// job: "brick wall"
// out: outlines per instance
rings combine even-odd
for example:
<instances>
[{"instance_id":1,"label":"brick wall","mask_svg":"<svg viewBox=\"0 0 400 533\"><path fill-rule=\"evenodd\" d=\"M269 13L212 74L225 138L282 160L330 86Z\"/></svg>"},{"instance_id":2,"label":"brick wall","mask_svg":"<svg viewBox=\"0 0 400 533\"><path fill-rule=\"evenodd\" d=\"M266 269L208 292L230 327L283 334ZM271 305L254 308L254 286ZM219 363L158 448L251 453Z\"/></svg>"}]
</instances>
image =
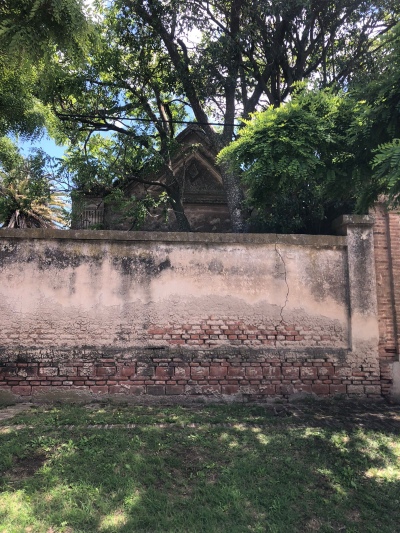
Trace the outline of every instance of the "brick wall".
<instances>
[{"instance_id":1,"label":"brick wall","mask_svg":"<svg viewBox=\"0 0 400 533\"><path fill-rule=\"evenodd\" d=\"M235 317L217 316L211 316L191 320L189 324L167 324L151 325L147 332L148 340L163 341L171 345L182 345L194 347L206 347L210 348L223 345L238 346L294 346L298 345L311 346L346 346L346 331L339 324L323 326L309 323L305 320L297 324L287 324L282 320L278 325L266 320L249 324Z\"/></svg>"},{"instance_id":2,"label":"brick wall","mask_svg":"<svg viewBox=\"0 0 400 533\"><path fill-rule=\"evenodd\" d=\"M108 357L87 353L84 358L66 360L62 354L44 357L40 354L18 355L3 363L0 385L2 389L15 395L40 397L46 395L50 390L91 394L99 397L110 394L128 397L159 396L219 398L229 396L243 400L263 400L277 398L286 399L298 393L314 394L322 397L337 396L378 398L381 394L379 364L365 364L358 368L346 361L346 351L316 348L308 350L308 354L287 349L279 351L266 349L256 351L245 348L221 348L214 350L199 350L192 352L178 347L164 350L150 349L145 354L141 351L120 352Z\"/></svg>"},{"instance_id":3,"label":"brick wall","mask_svg":"<svg viewBox=\"0 0 400 533\"><path fill-rule=\"evenodd\" d=\"M372 213L375 219L374 230L374 242L377 285L377 293L379 324L379 355L381 374L382 391L385 396L390 396L393 383L393 364L399 360L399 353L400 281L400 215L394 212L388 212L384 204L379 202L375 207Z\"/></svg>"},{"instance_id":4,"label":"brick wall","mask_svg":"<svg viewBox=\"0 0 400 533\"><path fill-rule=\"evenodd\" d=\"M64 394L91 397L117 395L142 400L148 397L173 397L176 401L200 398L249 400L286 399L299 394L376 398L382 396L381 384L390 385L379 365L375 281L371 221L368 217L348 217L339 224L345 236L247 235L29 230L1 230L0 235L0 394L21 397L60 397Z\"/></svg>"}]
</instances>

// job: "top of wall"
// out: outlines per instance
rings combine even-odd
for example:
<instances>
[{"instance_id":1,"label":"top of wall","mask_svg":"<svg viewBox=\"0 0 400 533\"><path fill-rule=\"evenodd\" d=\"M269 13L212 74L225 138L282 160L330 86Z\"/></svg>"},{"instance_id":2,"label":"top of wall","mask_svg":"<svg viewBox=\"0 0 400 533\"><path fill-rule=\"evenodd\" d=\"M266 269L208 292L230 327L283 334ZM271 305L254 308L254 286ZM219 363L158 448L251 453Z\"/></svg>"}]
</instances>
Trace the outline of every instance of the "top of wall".
<instances>
[{"instance_id":1,"label":"top of wall","mask_svg":"<svg viewBox=\"0 0 400 533\"><path fill-rule=\"evenodd\" d=\"M67 230L45 229L29 229L0 229L0 238L27 239L43 239L97 241L128 241L139 242L148 241L186 243L204 243L211 244L215 243L266 244L273 244L278 243L292 245L323 247L347 247L347 238L343 236L309 235L293 234L288 235L280 234L254 234L248 233L244 234L210 233L160 232L100 230Z\"/></svg>"}]
</instances>

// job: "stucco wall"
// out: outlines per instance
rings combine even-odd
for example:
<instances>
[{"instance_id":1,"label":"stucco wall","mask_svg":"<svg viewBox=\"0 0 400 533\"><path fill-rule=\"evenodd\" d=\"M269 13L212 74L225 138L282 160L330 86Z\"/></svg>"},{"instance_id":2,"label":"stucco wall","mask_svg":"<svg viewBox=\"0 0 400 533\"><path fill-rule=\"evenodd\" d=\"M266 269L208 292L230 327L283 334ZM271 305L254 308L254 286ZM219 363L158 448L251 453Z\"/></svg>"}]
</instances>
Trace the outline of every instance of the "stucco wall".
<instances>
[{"instance_id":1,"label":"stucco wall","mask_svg":"<svg viewBox=\"0 0 400 533\"><path fill-rule=\"evenodd\" d=\"M355 226L348 236L302 236L147 233L29 230L1 230L0 235L0 356L2 363L1 389L17 394L40 394L45 387L72 388L89 393L166 394L189 396L211 392L213 396L232 394L251 397L287 396L297 392L359 394L376 396L380 394L377 355L376 306L373 301L375 288L357 277L373 253L369 224ZM274 365L281 374L268 375ZM218 372L209 370L213 366L226 368ZM208 368L206 373L195 369ZM305 371L308 366L318 370ZM296 370L284 371L285 366Z\"/></svg>"}]
</instances>

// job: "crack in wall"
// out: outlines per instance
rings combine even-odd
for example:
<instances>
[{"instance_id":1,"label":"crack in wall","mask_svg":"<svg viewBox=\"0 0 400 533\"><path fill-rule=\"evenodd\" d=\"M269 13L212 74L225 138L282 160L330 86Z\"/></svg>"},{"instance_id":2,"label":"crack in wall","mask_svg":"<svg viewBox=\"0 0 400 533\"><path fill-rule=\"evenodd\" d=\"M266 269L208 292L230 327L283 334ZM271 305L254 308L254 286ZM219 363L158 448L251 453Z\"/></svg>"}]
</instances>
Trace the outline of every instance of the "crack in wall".
<instances>
[{"instance_id":1,"label":"crack in wall","mask_svg":"<svg viewBox=\"0 0 400 533\"><path fill-rule=\"evenodd\" d=\"M283 313L288 303L289 293L289 286L287 280L287 271L285 262L283 257L281 253L278 248L278 236L276 236L275 247L275 251L279 257L283 265L284 269L284 279L286 286L287 290L284 304L285 305L281 306L280 313L281 320L280 321L277 325L278 326L282 325L284 321Z\"/></svg>"}]
</instances>

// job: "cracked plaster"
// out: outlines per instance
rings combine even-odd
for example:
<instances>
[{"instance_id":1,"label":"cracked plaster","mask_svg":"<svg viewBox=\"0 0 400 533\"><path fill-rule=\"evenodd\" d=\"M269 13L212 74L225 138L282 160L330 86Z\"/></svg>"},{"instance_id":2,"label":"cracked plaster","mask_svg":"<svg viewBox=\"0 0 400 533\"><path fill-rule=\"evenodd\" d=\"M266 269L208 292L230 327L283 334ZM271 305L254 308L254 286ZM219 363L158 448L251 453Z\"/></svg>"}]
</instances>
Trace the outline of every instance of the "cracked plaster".
<instances>
[{"instance_id":1,"label":"cracked plaster","mask_svg":"<svg viewBox=\"0 0 400 533\"><path fill-rule=\"evenodd\" d=\"M275 242L259 243L186 243L95 241L24 240L2 241L0 303L1 323L0 344L4 346L17 343L22 346L51 344L64 346L113 344L118 346L145 345L148 340L145 329L151 324L180 324L217 315L244 321L249 325L263 325L280 326L283 322L303 324L316 333L323 331L337 332L335 345L345 347L348 334L348 305L345 287L340 287L337 280L344 278L346 256L343 247L286 244L276 237ZM323 280L317 278L323 272ZM308 341L301 341L304 347Z\"/></svg>"}]
</instances>

